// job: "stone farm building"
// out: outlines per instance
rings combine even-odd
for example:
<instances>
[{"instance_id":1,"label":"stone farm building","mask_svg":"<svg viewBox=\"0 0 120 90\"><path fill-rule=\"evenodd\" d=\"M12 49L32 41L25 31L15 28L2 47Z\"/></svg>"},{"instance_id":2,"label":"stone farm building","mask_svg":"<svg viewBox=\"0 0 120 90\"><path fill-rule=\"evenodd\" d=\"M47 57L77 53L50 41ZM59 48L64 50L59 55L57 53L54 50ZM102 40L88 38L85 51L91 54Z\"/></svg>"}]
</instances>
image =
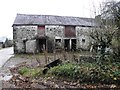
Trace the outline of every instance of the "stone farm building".
<instances>
[{"instance_id":1,"label":"stone farm building","mask_svg":"<svg viewBox=\"0 0 120 90\"><path fill-rule=\"evenodd\" d=\"M64 49L69 51L70 50L87 49L89 49L90 38L88 35L89 30L95 26L95 20L92 18L82 18L78 17L62 16L44 15L37 15L21 14L17 14L16 18L13 24L13 32L14 48L14 52L17 53L38 53L43 51L43 49L47 50L49 52L53 52L53 51L57 46L64 48Z\"/></svg>"}]
</instances>

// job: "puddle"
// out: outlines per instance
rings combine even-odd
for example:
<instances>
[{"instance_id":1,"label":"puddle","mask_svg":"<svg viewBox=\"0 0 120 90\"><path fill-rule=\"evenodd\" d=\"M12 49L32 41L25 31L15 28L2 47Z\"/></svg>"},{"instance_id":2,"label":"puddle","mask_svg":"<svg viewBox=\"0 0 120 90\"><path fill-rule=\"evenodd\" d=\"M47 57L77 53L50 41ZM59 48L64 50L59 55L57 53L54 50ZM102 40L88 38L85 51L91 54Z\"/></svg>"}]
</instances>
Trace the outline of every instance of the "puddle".
<instances>
[{"instance_id":1,"label":"puddle","mask_svg":"<svg viewBox=\"0 0 120 90\"><path fill-rule=\"evenodd\" d=\"M3 76L0 76L0 82L1 80L5 81L8 81L14 76L12 75L7 75Z\"/></svg>"},{"instance_id":2,"label":"puddle","mask_svg":"<svg viewBox=\"0 0 120 90\"><path fill-rule=\"evenodd\" d=\"M0 81L9 81L13 76L10 72L8 68L3 68L1 72L0 73ZM11 65L7 67L12 68L16 66L14 65Z\"/></svg>"},{"instance_id":3,"label":"puddle","mask_svg":"<svg viewBox=\"0 0 120 90\"><path fill-rule=\"evenodd\" d=\"M3 78L4 81L7 81L11 79L12 77L12 75L5 75Z\"/></svg>"},{"instance_id":4,"label":"puddle","mask_svg":"<svg viewBox=\"0 0 120 90\"><path fill-rule=\"evenodd\" d=\"M9 66L9 68L13 68L17 66L14 65L10 65L12 66Z\"/></svg>"}]
</instances>

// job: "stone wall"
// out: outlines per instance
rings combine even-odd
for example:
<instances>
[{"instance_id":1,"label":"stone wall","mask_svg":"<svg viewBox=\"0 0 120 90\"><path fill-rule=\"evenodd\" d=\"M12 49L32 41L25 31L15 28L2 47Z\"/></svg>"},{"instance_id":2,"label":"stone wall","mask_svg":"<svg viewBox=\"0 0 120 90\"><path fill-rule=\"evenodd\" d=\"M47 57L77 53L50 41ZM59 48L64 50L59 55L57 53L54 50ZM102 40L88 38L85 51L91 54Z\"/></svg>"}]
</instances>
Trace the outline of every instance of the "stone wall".
<instances>
[{"instance_id":1,"label":"stone wall","mask_svg":"<svg viewBox=\"0 0 120 90\"><path fill-rule=\"evenodd\" d=\"M13 28L13 32L14 46L14 52L17 53L21 53L25 52L25 42L24 41L30 40L34 38L36 36L37 32L37 26L14 26Z\"/></svg>"},{"instance_id":2,"label":"stone wall","mask_svg":"<svg viewBox=\"0 0 120 90\"><path fill-rule=\"evenodd\" d=\"M19 53L22 53L23 52L24 54L25 50L25 43L24 45L23 41L19 40L21 41L15 42L16 44L15 43L16 48L14 48L18 51L15 52Z\"/></svg>"},{"instance_id":3,"label":"stone wall","mask_svg":"<svg viewBox=\"0 0 120 90\"><path fill-rule=\"evenodd\" d=\"M85 50L89 49L89 45L90 41L89 33L91 29L90 27L83 27L77 26L75 27L76 33L77 45L77 49L80 49L78 48L83 49L87 49ZM55 26L51 25L47 25L46 27L45 25L45 30L46 36L48 36L52 38L52 39L56 39L57 38L61 39L64 44L64 39L66 38L64 33L65 31L65 26L58 26L60 25Z\"/></svg>"},{"instance_id":4,"label":"stone wall","mask_svg":"<svg viewBox=\"0 0 120 90\"><path fill-rule=\"evenodd\" d=\"M36 40L28 40L26 43L26 53L36 53Z\"/></svg>"},{"instance_id":5,"label":"stone wall","mask_svg":"<svg viewBox=\"0 0 120 90\"><path fill-rule=\"evenodd\" d=\"M50 53L51 51L52 50L53 53L53 50L52 49L55 48L56 43L55 39L61 39L61 42L59 43L63 44L64 32L64 26L56 25L46 25L45 28L45 35L49 37L51 37L47 40L48 50ZM52 41L52 43L49 42Z\"/></svg>"},{"instance_id":6,"label":"stone wall","mask_svg":"<svg viewBox=\"0 0 120 90\"><path fill-rule=\"evenodd\" d=\"M89 35L91 28L89 27L83 27L77 26L76 28L76 32L77 44L77 48L80 49L87 49L85 50L89 49L90 38Z\"/></svg>"},{"instance_id":7,"label":"stone wall","mask_svg":"<svg viewBox=\"0 0 120 90\"><path fill-rule=\"evenodd\" d=\"M52 37L56 38L54 37L60 37L60 38L64 37L64 26L55 25L57 26L53 25L55 26L51 25L46 25L45 28L45 32L46 36Z\"/></svg>"},{"instance_id":8,"label":"stone wall","mask_svg":"<svg viewBox=\"0 0 120 90\"><path fill-rule=\"evenodd\" d=\"M15 31L16 29L17 40L20 41L18 40L30 39L34 37L37 33L37 26L14 26Z\"/></svg>"},{"instance_id":9,"label":"stone wall","mask_svg":"<svg viewBox=\"0 0 120 90\"><path fill-rule=\"evenodd\" d=\"M21 53L25 52L30 53L35 53L36 49L36 41L37 40L33 39L37 34L38 30L38 26L15 26L13 27L13 31L14 47L14 52L17 53ZM92 29L88 27L84 27L76 26L75 28L76 32L77 48L77 49L81 48L80 49L82 48L85 49L89 49L88 48L90 42L89 31ZM62 42L62 46L64 46L64 39L66 38L64 33L65 31L65 26L55 25L46 25L45 28L45 36L49 36L48 37L52 38L52 40L59 39L63 40L60 42ZM72 39L71 37L70 39Z\"/></svg>"}]
</instances>

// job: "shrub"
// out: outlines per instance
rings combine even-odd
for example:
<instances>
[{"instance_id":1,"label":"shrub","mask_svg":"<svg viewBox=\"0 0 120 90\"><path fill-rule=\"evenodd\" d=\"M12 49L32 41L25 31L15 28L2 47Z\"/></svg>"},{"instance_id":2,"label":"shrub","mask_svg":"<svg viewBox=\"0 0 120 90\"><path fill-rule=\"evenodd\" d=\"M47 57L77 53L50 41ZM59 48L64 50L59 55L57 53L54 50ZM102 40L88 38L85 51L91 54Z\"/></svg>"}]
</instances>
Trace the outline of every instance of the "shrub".
<instances>
[{"instance_id":1,"label":"shrub","mask_svg":"<svg viewBox=\"0 0 120 90\"><path fill-rule=\"evenodd\" d=\"M22 75L28 72L29 72L29 68L25 67L23 67L19 69L19 73Z\"/></svg>"},{"instance_id":2,"label":"shrub","mask_svg":"<svg viewBox=\"0 0 120 90\"><path fill-rule=\"evenodd\" d=\"M19 73L24 76L31 77L37 77L37 76L42 74L42 70L39 68L33 68L33 69L25 67L23 67L19 69Z\"/></svg>"},{"instance_id":3,"label":"shrub","mask_svg":"<svg viewBox=\"0 0 120 90\"><path fill-rule=\"evenodd\" d=\"M111 76L115 83L116 83L120 82L120 62L115 62L114 64L113 62L112 72L112 76Z\"/></svg>"},{"instance_id":4,"label":"shrub","mask_svg":"<svg viewBox=\"0 0 120 90\"><path fill-rule=\"evenodd\" d=\"M54 75L58 76L67 77L71 79L77 79L79 74L79 68L81 68L77 65L69 63L65 64L64 64L60 66L61 65L51 68L48 73Z\"/></svg>"},{"instance_id":5,"label":"shrub","mask_svg":"<svg viewBox=\"0 0 120 90\"><path fill-rule=\"evenodd\" d=\"M55 76L61 77L68 78L76 80L78 80L83 83L108 83L106 84L110 83L109 84L118 82L119 80L120 82L120 72L117 66L116 67L114 63L114 65L112 64L103 64L99 65L96 63L91 63L85 62L78 65L79 64L73 64L69 63L61 65L62 66L58 66L51 68L48 72L48 74L51 74ZM115 71L113 68L114 66L116 69Z\"/></svg>"}]
</instances>

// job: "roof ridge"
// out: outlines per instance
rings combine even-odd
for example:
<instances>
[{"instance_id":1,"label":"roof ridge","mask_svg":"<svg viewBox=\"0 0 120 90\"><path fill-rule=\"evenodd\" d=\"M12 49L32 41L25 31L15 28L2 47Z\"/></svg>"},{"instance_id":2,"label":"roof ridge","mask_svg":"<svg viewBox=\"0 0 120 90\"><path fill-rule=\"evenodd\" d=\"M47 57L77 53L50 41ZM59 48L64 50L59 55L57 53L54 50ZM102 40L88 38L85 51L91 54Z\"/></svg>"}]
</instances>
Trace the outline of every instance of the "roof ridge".
<instances>
[{"instance_id":1,"label":"roof ridge","mask_svg":"<svg viewBox=\"0 0 120 90\"><path fill-rule=\"evenodd\" d=\"M14 25L74 25L89 26L94 26L95 23L94 22L95 19L93 18L77 17L69 16L65 16L51 15L45 15L31 14L17 14L17 15L13 24Z\"/></svg>"},{"instance_id":2,"label":"roof ridge","mask_svg":"<svg viewBox=\"0 0 120 90\"><path fill-rule=\"evenodd\" d=\"M84 17L74 16L66 16L54 15L50 15L38 14L25 14L17 13L17 15L21 15L32 16L50 16L61 17L65 17L78 18L82 18L91 19L95 19L93 18Z\"/></svg>"}]
</instances>

